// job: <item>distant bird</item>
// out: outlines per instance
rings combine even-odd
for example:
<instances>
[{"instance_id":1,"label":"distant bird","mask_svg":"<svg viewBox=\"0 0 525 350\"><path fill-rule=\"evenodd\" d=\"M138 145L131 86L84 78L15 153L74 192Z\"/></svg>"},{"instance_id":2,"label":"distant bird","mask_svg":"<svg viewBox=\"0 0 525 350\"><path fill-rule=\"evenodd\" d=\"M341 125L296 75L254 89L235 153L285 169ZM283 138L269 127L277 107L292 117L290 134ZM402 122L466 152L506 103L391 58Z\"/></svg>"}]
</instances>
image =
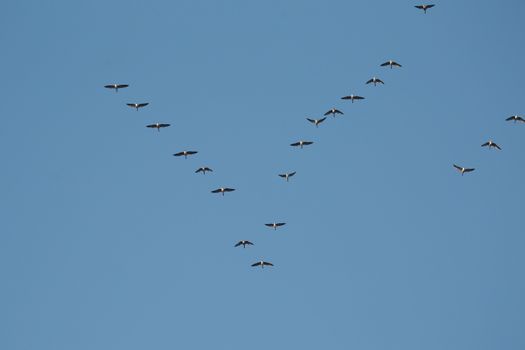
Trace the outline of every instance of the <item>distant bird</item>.
<instances>
[{"instance_id":1,"label":"distant bird","mask_svg":"<svg viewBox=\"0 0 525 350\"><path fill-rule=\"evenodd\" d=\"M331 114L334 118L336 115L336 114L340 114L343 115L344 113L337 109L333 108L331 109L325 113L324 112L324 116L327 116Z\"/></svg>"},{"instance_id":2,"label":"distant bird","mask_svg":"<svg viewBox=\"0 0 525 350\"><path fill-rule=\"evenodd\" d=\"M301 150L303 147L303 146L308 145L310 145L314 143L310 141L300 141L290 144L290 146L295 146L293 147L300 146Z\"/></svg>"},{"instance_id":3,"label":"distant bird","mask_svg":"<svg viewBox=\"0 0 525 350\"><path fill-rule=\"evenodd\" d=\"M281 174L277 175L279 176L286 179L287 183L289 179L289 178L295 175L296 174L295 170L294 172Z\"/></svg>"},{"instance_id":4,"label":"distant bird","mask_svg":"<svg viewBox=\"0 0 525 350\"><path fill-rule=\"evenodd\" d=\"M249 241L245 240L243 240L239 241L237 244L236 243L234 247L237 247L242 245L244 249L246 246L247 245L252 245L254 244Z\"/></svg>"},{"instance_id":5,"label":"distant bird","mask_svg":"<svg viewBox=\"0 0 525 350\"><path fill-rule=\"evenodd\" d=\"M275 266L272 263L264 261L261 260L261 261L254 263L251 265L252 267L261 266L263 269L264 267L265 266Z\"/></svg>"},{"instance_id":6,"label":"distant bird","mask_svg":"<svg viewBox=\"0 0 525 350\"><path fill-rule=\"evenodd\" d=\"M403 67L400 64L392 60L388 60L388 61L380 65L381 66L383 67L390 66L391 70L394 67Z\"/></svg>"},{"instance_id":7,"label":"distant bird","mask_svg":"<svg viewBox=\"0 0 525 350\"><path fill-rule=\"evenodd\" d=\"M203 174L203 175L207 172L213 172L213 170L211 168L207 167L202 167L198 168L195 172L196 173L202 172Z\"/></svg>"},{"instance_id":8,"label":"distant bird","mask_svg":"<svg viewBox=\"0 0 525 350\"><path fill-rule=\"evenodd\" d=\"M375 87L378 83L383 84L385 83L380 79L375 77L372 78L365 83L368 84L373 83Z\"/></svg>"},{"instance_id":9,"label":"distant bird","mask_svg":"<svg viewBox=\"0 0 525 350\"><path fill-rule=\"evenodd\" d=\"M265 224L265 226L273 228L275 230L276 230L278 226L279 227L283 226L287 223L274 223L276 222L273 223Z\"/></svg>"},{"instance_id":10,"label":"distant bird","mask_svg":"<svg viewBox=\"0 0 525 350\"><path fill-rule=\"evenodd\" d=\"M157 129L160 133L160 128L163 128L171 126L169 125L171 124L156 123L155 124L151 124L146 126L146 127L151 128L157 128Z\"/></svg>"},{"instance_id":11,"label":"distant bird","mask_svg":"<svg viewBox=\"0 0 525 350\"><path fill-rule=\"evenodd\" d=\"M130 85L124 84L108 84L110 85L106 85L103 87L110 89L114 89L116 93L117 91L118 93L118 89L126 88Z\"/></svg>"},{"instance_id":12,"label":"distant bird","mask_svg":"<svg viewBox=\"0 0 525 350\"><path fill-rule=\"evenodd\" d=\"M365 99L364 97L351 94L352 95L345 96L340 99L347 100L351 100L352 104L354 101L355 100L361 100Z\"/></svg>"},{"instance_id":13,"label":"distant bird","mask_svg":"<svg viewBox=\"0 0 525 350\"><path fill-rule=\"evenodd\" d=\"M138 111L140 107L141 108L146 106L150 103L127 103L127 104L129 107L136 108L137 112Z\"/></svg>"},{"instance_id":14,"label":"distant bird","mask_svg":"<svg viewBox=\"0 0 525 350\"><path fill-rule=\"evenodd\" d=\"M506 121L512 121L510 120L514 121L514 123L517 121L524 122L525 124L525 118L524 120L521 116L515 115L512 116L506 119Z\"/></svg>"},{"instance_id":15,"label":"distant bird","mask_svg":"<svg viewBox=\"0 0 525 350\"><path fill-rule=\"evenodd\" d=\"M219 188L210 192L215 193L222 193L223 197L225 192L231 192L236 190L232 188L221 188L223 187Z\"/></svg>"},{"instance_id":16,"label":"distant bird","mask_svg":"<svg viewBox=\"0 0 525 350\"><path fill-rule=\"evenodd\" d=\"M325 116L324 118L318 119L314 119L306 118L308 121L314 124L315 124L316 127L318 127L318 125L322 123L326 118Z\"/></svg>"},{"instance_id":17,"label":"distant bird","mask_svg":"<svg viewBox=\"0 0 525 350\"><path fill-rule=\"evenodd\" d=\"M424 11L425 15L426 13L426 11L431 8L435 6L434 4L430 4L426 5L416 5L415 7Z\"/></svg>"},{"instance_id":18,"label":"distant bird","mask_svg":"<svg viewBox=\"0 0 525 350\"><path fill-rule=\"evenodd\" d=\"M178 157L180 156L184 156L186 160L188 155L193 155L199 152L197 151L183 151L179 152L172 155Z\"/></svg>"},{"instance_id":19,"label":"distant bird","mask_svg":"<svg viewBox=\"0 0 525 350\"><path fill-rule=\"evenodd\" d=\"M491 140L489 140L489 141L481 145L481 147L486 147L487 145L490 150L493 147L499 150L501 150L500 146L495 143Z\"/></svg>"},{"instance_id":20,"label":"distant bird","mask_svg":"<svg viewBox=\"0 0 525 350\"><path fill-rule=\"evenodd\" d=\"M462 177L464 173L466 173L471 172L475 170L475 168L467 168L461 167L455 164L452 165L461 173Z\"/></svg>"}]
</instances>

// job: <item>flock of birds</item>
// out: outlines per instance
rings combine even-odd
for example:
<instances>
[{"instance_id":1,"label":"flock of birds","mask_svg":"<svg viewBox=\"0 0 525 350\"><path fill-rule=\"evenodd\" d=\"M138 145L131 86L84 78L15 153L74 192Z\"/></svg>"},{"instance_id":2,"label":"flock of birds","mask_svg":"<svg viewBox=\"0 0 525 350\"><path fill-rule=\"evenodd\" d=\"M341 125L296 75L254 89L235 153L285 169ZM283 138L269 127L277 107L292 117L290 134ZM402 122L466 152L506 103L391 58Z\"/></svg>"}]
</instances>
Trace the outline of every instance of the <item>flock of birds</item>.
<instances>
[{"instance_id":1,"label":"flock of birds","mask_svg":"<svg viewBox=\"0 0 525 350\"><path fill-rule=\"evenodd\" d=\"M323 118L317 119L306 118L308 121L317 127L326 120L328 116L332 115L334 117L345 114L336 108L332 108L324 114ZM185 150L173 154L173 156L186 158L198 153L197 151ZM290 144L290 146L302 148L313 144L313 141L300 140ZM120 89L128 88L129 84L108 84L104 88L113 89L116 93ZM343 100L349 100L353 103L360 100L364 100L365 97L357 95L352 94L340 98ZM400 68L403 66L393 60L389 60L379 65L382 67ZM235 188L221 187L211 191L211 193L221 193L223 197L226 193L235 191ZM156 129L160 132L160 128L165 128L171 125L167 123L153 123L145 126L148 128ZM490 140L480 146L490 149L502 150L500 146L491 140ZM463 175L466 173L473 172L476 168L469 168L453 164L453 167L459 171ZM506 118L506 121L525 123L525 119L522 116L514 115ZM256 267L274 266L271 262L260 260L250 265ZM149 105L149 103L127 103L127 106L138 110ZM275 230L287 224L284 222L265 223L266 226ZM374 76L366 82L367 85L372 84L375 86L379 84L385 84L382 80ZM416 5L415 7L421 10L426 14L428 10L435 6L434 4L429 4L425 5ZM246 248L246 246L255 245L247 240L241 240L233 246ZM283 178L287 181L297 173L295 171L288 173L278 174L279 177ZM198 173L206 174L206 172L214 172L211 168L204 166L194 171Z\"/></svg>"}]
</instances>

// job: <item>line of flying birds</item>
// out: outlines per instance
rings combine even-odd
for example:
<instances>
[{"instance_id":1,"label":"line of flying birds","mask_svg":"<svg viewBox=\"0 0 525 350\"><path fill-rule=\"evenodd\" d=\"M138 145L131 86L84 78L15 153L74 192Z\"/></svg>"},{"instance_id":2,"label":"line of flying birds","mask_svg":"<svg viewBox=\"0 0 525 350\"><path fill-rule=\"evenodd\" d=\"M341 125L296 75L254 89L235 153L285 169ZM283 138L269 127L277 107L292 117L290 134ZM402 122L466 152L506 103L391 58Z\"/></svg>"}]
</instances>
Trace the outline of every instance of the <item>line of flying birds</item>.
<instances>
[{"instance_id":1,"label":"line of flying birds","mask_svg":"<svg viewBox=\"0 0 525 350\"><path fill-rule=\"evenodd\" d=\"M317 127L326 120L328 116L336 117L338 115L344 115L343 112L335 108L331 108L324 114L323 118L318 119L306 118L308 121ZM173 154L173 156L186 158L198 153L197 151L185 150ZM353 103L365 99L365 97L357 95L351 94L340 98L343 100L349 100ZM290 146L302 148L313 144L313 141L300 140L290 144ZM224 187L220 187L211 191L211 193L220 193L223 197L226 193L235 191L235 188ZM403 66L394 60L389 60L379 65L382 67L400 68ZM129 84L108 84L104 88L113 89L116 93L120 89L128 88ZM473 172L476 168L469 168L453 164L453 167L463 175L466 173ZM145 126L148 128L158 129L159 133L161 128L165 128L171 125L167 123L153 123ZM493 149L501 150L500 146L491 140L481 144L481 147L488 147L488 149ZM506 118L506 121L525 123L525 119L517 114ZM372 84L376 86L379 84L384 85L385 83L379 78L374 76L366 82L366 85ZM250 265L253 267L275 266L270 262L260 260ZM136 111L149 105L149 103L127 103L127 106L136 109ZM275 230L287 224L284 222L272 222L264 225ZM255 245L247 240L241 240L233 246L246 248L246 246ZM415 7L422 10L426 14L428 10L435 6L434 4L429 4L425 5L416 5ZM278 176L287 181L297 173L294 171L289 173L278 174ZM214 172L211 168L204 166L197 169L194 173L199 173L206 174L206 172Z\"/></svg>"}]
</instances>

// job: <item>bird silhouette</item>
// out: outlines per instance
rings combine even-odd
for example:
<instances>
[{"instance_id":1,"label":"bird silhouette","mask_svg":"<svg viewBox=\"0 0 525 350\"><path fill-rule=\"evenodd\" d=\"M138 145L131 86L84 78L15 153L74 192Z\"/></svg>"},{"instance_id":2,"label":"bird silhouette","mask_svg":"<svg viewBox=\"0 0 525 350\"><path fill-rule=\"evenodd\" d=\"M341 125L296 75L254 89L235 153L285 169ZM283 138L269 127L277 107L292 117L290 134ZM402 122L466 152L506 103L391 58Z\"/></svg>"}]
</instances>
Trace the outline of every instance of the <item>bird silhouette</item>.
<instances>
[{"instance_id":1,"label":"bird silhouette","mask_svg":"<svg viewBox=\"0 0 525 350\"><path fill-rule=\"evenodd\" d=\"M279 176L286 179L287 183L288 182L289 178L295 175L296 173L295 171L290 173L278 174L278 176Z\"/></svg>"},{"instance_id":2,"label":"bird silhouette","mask_svg":"<svg viewBox=\"0 0 525 350\"><path fill-rule=\"evenodd\" d=\"M216 189L211 191L211 193L221 193L224 197L224 193L227 192L232 192L236 190L232 188L221 188L223 187Z\"/></svg>"},{"instance_id":3,"label":"bird silhouette","mask_svg":"<svg viewBox=\"0 0 525 350\"><path fill-rule=\"evenodd\" d=\"M331 114L334 118L336 115L336 114L340 114L343 115L344 113L337 109L333 108L329 110L325 113L324 112L324 116L327 116Z\"/></svg>"},{"instance_id":4,"label":"bird silhouette","mask_svg":"<svg viewBox=\"0 0 525 350\"><path fill-rule=\"evenodd\" d=\"M319 119L314 119L306 118L309 122L313 123L317 128L319 124L320 124L326 120L326 117Z\"/></svg>"},{"instance_id":5,"label":"bird silhouette","mask_svg":"<svg viewBox=\"0 0 525 350\"><path fill-rule=\"evenodd\" d=\"M173 154L173 156L179 157L183 155L186 160L188 155L193 155L198 153L198 151L183 151Z\"/></svg>"},{"instance_id":6,"label":"bird silhouette","mask_svg":"<svg viewBox=\"0 0 525 350\"><path fill-rule=\"evenodd\" d=\"M265 226L272 228L275 230L279 227L286 225L287 224L283 222L279 223L274 223L276 222L272 223L265 224Z\"/></svg>"},{"instance_id":7,"label":"bird silhouette","mask_svg":"<svg viewBox=\"0 0 525 350\"><path fill-rule=\"evenodd\" d=\"M471 172L475 170L475 168L466 168L459 166L455 164L452 165L461 173L462 177L464 173L466 173Z\"/></svg>"},{"instance_id":8,"label":"bird silhouette","mask_svg":"<svg viewBox=\"0 0 525 350\"><path fill-rule=\"evenodd\" d=\"M207 167L202 167L198 168L195 172L196 173L202 172L203 176L206 172L213 172L213 170L211 168Z\"/></svg>"},{"instance_id":9,"label":"bird silhouette","mask_svg":"<svg viewBox=\"0 0 525 350\"><path fill-rule=\"evenodd\" d=\"M255 245L251 242L246 240L242 240L240 241L236 244L235 245L234 247L238 247L242 245L244 249L246 246L247 245Z\"/></svg>"},{"instance_id":10,"label":"bird silhouette","mask_svg":"<svg viewBox=\"0 0 525 350\"><path fill-rule=\"evenodd\" d=\"M109 84L104 86L104 87L110 89L114 89L116 93L117 91L118 93L118 89L126 88L130 85L124 84Z\"/></svg>"},{"instance_id":11,"label":"bird silhouette","mask_svg":"<svg viewBox=\"0 0 525 350\"><path fill-rule=\"evenodd\" d=\"M303 146L310 145L314 143L311 141L300 141L290 144L290 146L294 146L295 147L300 146L301 150L303 147Z\"/></svg>"},{"instance_id":12,"label":"bird silhouette","mask_svg":"<svg viewBox=\"0 0 525 350\"><path fill-rule=\"evenodd\" d=\"M499 149L497 150L501 150L500 146L495 143L491 140L490 140L480 146L483 147L487 147L487 145L489 149L494 148Z\"/></svg>"},{"instance_id":13,"label":"bird silhouette","mask_svg":"<svg viewBox=\"0 0 525 350\"><path fill-rule=\"evenodd\" d=\"M400 64L392 60L389 60L379 66L385 67L386 66L390 66L391 70L394 67L403 67Z\"/></svg>"},{"instance_id":14,"label":"bird silhouette","mask_svg":"<svg viewBox=\"0 0 525 350\"><path fill-rule=\"evenodd\" d=\"M381 79L374 77L370 79L365 83L368 84L373 83L375 87L378 83L380 84L384 84L384 83Z\"/></svg>"},{"instance_id":15,"label":"bird silhouette","mask_svg":"<svg viewBox=\"0 0 525 350\"><path fill-rule=\"evenodd\" d=\"M514 121L515 124L517 121L525 123L525 118L524 120L521 116L515 115L512 116L508 118L506 118L506 121Z\"/></svg>"},{"instance_id":16,"label":"bird silhouette","mask_svg":"<svg viewBox=\"0 0 525 350\"><path fill-rule=\"evenodd\" d=\"M146 126L146 127L151 128L156 128L160 133L160 128L163 128L171 126L169 125L171 124L156 123L155 124L151 124Z\"/></svg>"},{"instance_id":17,"label":"bird silhouette","mask_svg":"<svg viewBox=\"0 0 525 350\"><path fill-rule=\"evenodd\" d=\"M428 4L426 5L416 5L415 7L424 11L425 15L426 14L427 10L435 6L434 4Z\"/></svg>"},{"instance_id":18,"label":"bird silhouette","mask_svg":"<svg viewBox=\"0 0 525 350\"><path fill-rule=\"evenodd\" d=\"M139 109L140 108L142 108L150 104L148 103L127 103L127 106L134 108L136 108L137 112Z\"/></svg>"},{"instance_id":19,"label":"bird silhouette","mask_svg":"<svg viewBox=\"0 0 525 350\"><path fill-rule=\"evenodd\" d=\"M256 262L251 265L252 267L261 266L263 269L264 267L265 266L275 266L272 263L264 261L261 260L261 261Z\"/></svg>"},{"instance_id":20,"label":"bird silhouette","mask_svg":"<svg viewBox=\"0 0 525 350\"><path fill-rule=\"evenodd\" d=\"M351 100L352 104L354 101L355 100L361 100L365 99L364 97L351 94L351 95L346 96L342 97L341 98L341 99L346 100Z\"/></svg>"}]
</instances>

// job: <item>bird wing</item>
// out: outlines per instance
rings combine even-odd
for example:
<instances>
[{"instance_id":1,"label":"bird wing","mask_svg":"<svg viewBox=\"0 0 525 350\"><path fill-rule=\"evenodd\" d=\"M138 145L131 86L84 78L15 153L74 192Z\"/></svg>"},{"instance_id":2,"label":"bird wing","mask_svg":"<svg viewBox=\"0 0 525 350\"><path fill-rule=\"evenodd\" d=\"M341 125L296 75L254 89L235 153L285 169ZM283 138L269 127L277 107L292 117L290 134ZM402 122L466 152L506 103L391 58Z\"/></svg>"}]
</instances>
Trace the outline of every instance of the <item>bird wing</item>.
<instances>
[{"instance_id":1,"label":"bird wing","mask_svg":"<svg viewBox=\"0 0 525 350\"><path fill-rule=\"evenodd\" d=\"M285 178L286 176L286 174L278 174L279 177Z\"/></svg>"},{"instance_id":2,"label":"bird wing","mask_svg":"<svg viewBox=\"0 0 525 350\"><path fill-rule=\"evenodd\" d=\"M225 187L224 192L231 192L236 190L232 188L231 188L226 188Z\"/></svg>"},{"instance_id":3,"label":"bird wing","mask_svg":"<svg viewBox=\"0 0 525 350\"><path fill-rule=\"evenodd\" d=\"M252 267L259 266L263 263L259 262L255 262L257 263L254 263L251 265Z\"/></svg>"},{"instance_id":4,"label":"bird wing","mask_svg":"<svg viewBox=\"0 0 525 350\"><path fill-rule=\"evenodd\" d=\"M360 96L354 96L354 100L355 99L361 100L365 98L361 96Z\"/></svg>"},{"instance_id":5,"label":"bird wing","mask_svg":"<svg viewBox=\"0 0 525 350\"><path fill-rule=\"evenodd\" d=\"M431 5L426 5L426 8L429 9L435 6L434 4L429 4Z\"/></svg>"},{"instance_id":6,"label":"bird wing","mask_svg":"<svg viewBox=\"0 0 525 350\"><path fill-rule=\"evenodd\" d=\"M303 145L310 145L314 143L310 141L303 141Z\"/></svg>"},{"instance_id":7,"label":"bird wing","mask_svg":"<svg viewBox=\"0 0 525 350\"><path fill-rule=\"evenodd\" d=\"M308 118L306 118L309 122L314 123L315 123L315 120Z\"/></svg>"},{"instance_id":8,"label":"bird wing","mask_svg":"<svg viewBox=\"0 0 525 350\"><path fill-rule=\"evenodd\" d=\"M464 170L463 169L463 168L455 164L453 164L454 167L460 171Z\"/></svg>"},{"instance_id":9,"label":"bird wing","mask_svg":"<svg viewBox=\"0 0 525 350\"><path fill-rule=\"evenodd\" d=\"M204 171L204 169L202 168L200 168L196 170L195 173L198 173Z\"/></svg>"},{"instance_id":10,"label":"bird wing","mask_svg":"<svg viewBox=\"0 0 525 350\"><path fill-rule=\"evenodd\" d=\"M297 142L290 144L290 146L299 146L300 144L300 142Z\"/></svg>"},{"instance_id":11,"label":"bird wing","mask_svg":"<svg viewBox=\"0 0 525 350\"><path fill-rule=\"evenodd\" d=\"M483 144L482 143L481 147L484 147L489 145L489 142L487 142Z\"/></svg>"},{"instance_id":12,"label":"bird wing","mask_svg":"<svg viewBox=\"0 0 525 350\"><path fill-rule=\"evenodd\" d=\"M243 241L239 241L238 243L233 246L236 247L237 247L243 244Z\"/></svg>"},{"instance_id":13,"label":"bird wing","mask_svg":"<svg viewBox=\"0 0 525 350\"><path fill-rule=\"evenodd\" d=\"M475 170L475 168L467 168L463 171L466 172L471 172Z\"/></svg>"},{"instance_id":14,"label":"bird wing","mask_svg":"<svg viewBox=\"0 0 525 350\"><path fill-rule=\"evenodd\" d=\"M424 6L420 5L416 5L415 7L419 9L424 9Z\"/></svg>"},{"instance_id":15,"label":"bird wing","mask_svg":"<svg viewBox=\"0 0 525 350\"><path fill-rule=\"evenodd\" d=\"M524 120L522 117L517 117L516 119L522 122L525 122L525 118Z\"/></svg>"},{"instance_id":16,"label":"bird wing","mask_svg":"<svg viewBox=\"0 0 525 350\"><path fill-rule=\"evenodd\" d=\"M125 88L129 86L128 84L119 84L118 83L117 88Z\"/></svg>"},{"instance_id":17,"label":"bird wing","mask_svg":"<svg viewBox=\"0 0 525 350\"><path fill-rule=\"evenodd\" d=\"M249 241L245 241L244 243L248 245L255 245L253 243Z\"/></svg>"},{"instance_id":18,"label":"bird wing","mask_svg":"<svg viewBox=\"0 0 525 350\"><path fill-rule=\"evenodd\" d=\"M402 65L396 62L392 62L392 64L393 66L402 67Z\"/></svg>"},{"instance_id":19,"label":"bird wing","mask_svg":"<svg viewBox=\"0 0 525 350\"><path fill-rule=\"evenodd\" d=\"M384 82L380 79L376 79L376 83L379 83L384 84Z\"/></svg>"},{"instance_id":20,"label":"bird wing","mask_svg":"<svg viewBox=\"0 0 525 350\"><path fill-rule=\"evenodd\" d=\"M318 123L322 123L325 119L326 121L326 117L324 117L320 119L319 118Z\"/></svg>"},{"instance_id":21,"label":"bird wing","mask_svg":"<svg viewBox=\"0 0 525 350\"><path fill-rule=\"evenodd\" d=\"M341 97L341 99L346 100L351 99L354 97L350 95L348 96Z\"/></svg>"},{"instance_id":22,"label":"bird wing","mask_svg":"<svg viewBox=\"0 0 525 350\"><path fill-rule=\"evenodd\" d=\"M169 124L159 124L159 127L168 127L171 125Z\"/></svg>"},{"instance_id":23,"label":"bird wing","mask_svg":"<svg viewBox=\"0 0 525 350\"><path fill-rule=\"evenodd\" d=\"M277 223L276 226L282 226L286 224L287 223Z\"/></svg>"},{"instance_id":24,"label":"bird wing","mask_svg":"<svg viewBox=\"0 0 525 350\"><path fill-rule=\"evenodd\" d=\"M103 87L113 89L117 87L113 84L108 84L110 85L106 85Z\"/></svg>"},{"instance_id":25,"label":"bird wing","mask_svg":"<svg viewBox=\"0 0 525 350\"><path fill-rule=\"evenodd\" d=\"M325 114L324 112L324 116L328 116L328 115L332 114L332 110L327 111Z\"/></svg>"},{"instance_id":26,"label":"bird wing","mask_svg":"<svg viewBox=\"0 0 525 350\"><path fill-rule=\"evenodd\" d=\"M218 189L210 191L213 193L217 193L221 192L221 189L220 188Z\"/></svg>"},{"instance_id":27,"label":"bird wing","mask_svg":"<svg viewBox=\"0 0 525 350\"><path fill-rule=\"evenodd\" d=\"M268 227L272 227L275 225L272 223L270 224L263 224Z\"/></svg>"},{"instance_id":28,"label":"bird wing","mask_svg":"<svg viewBox=\"0 0 525 350\"><path fill-rule=\"evenodd\" d=\"M371 79L367 81L366 84L369 84L374 82L374 79Z\"/></svg>"},{"instance_id":29,"label":"bird wing","mask_svg":"<svg viewBox=\"0 0 525 350\"><path fill-rule=\"evenodd\" d=\"M517 119L515 116L511 116L511 117L506 118L506 121L508 121L512 120Z\"/></svg>"},{"instance_id":30,"label":"bird wing","mask_svg":"<svg viewBox=\"0 0 525 350\"><path fill-rule=\"evenodd\" d=\"M148 105L150 103L142 103L138 104L138 107L144 107Z\"/></svg>"},{"instance_id":31,"label":"bird wing","mask_svg":"<svg viewBox=\"0 0 525 350\"><path fill-rule=\"evenodd\" d=\"M131 107L135 108L137 105L133 103L126 103L126 105Z\"/></svg>"},{"instance_id":32,"label":"bird wing","mask_svg":"<svg viewBox=\"0 0 525 350\"><path fill-rule=\"evenodd\" d=\"M272 263L268 262L262 262L263 265L270 266L274 266Z\"/></svg>"},{"instance_id":33,"label":"bird wing","mask_svg":"<svg viewBox=\"0 0 525 350\"><path fill-rule=\"evenodd\" d=\"M151 125L147 125L146 127L151 128L155 128L158 126L155 124L149 124Z\"/></svg>"},{"instance_id":34,"label":"bird wing","mask_svg":"<svg viewBox=\"0 0 525 350\"><path fill-rule=\"evenodd\" d=\"M389 66L390 65L390 61L389 63L388 61L384 63L379 66L385 67L383 66Z\"/></svg>"},{"instance_id":35,"label":"bird wing","mask_svg":"<svg viewBox=\"0 0 525 350\"><path fill-rule=\"evenodd\" d=\"M334 112L334 114L343 114L341 115L345 114L339 110L335 109Z\"/></svg>"},{"instance_id":36,"label":"bird wing","mask_svg":"<svg viewBox=\"0 0 525 350\"><path fill-rule=\"evenodd\" d=\"M296 174L295 170L294 172L288 174L289 177L291 177L295 175Z\"/></svg>"},{"instance_id":37,"label":"bird wing","mask_svg":"<svg viewBox=\"0 0 525 350\"><path fill-rule=\"evenodd\" d=\"M212 172L214 171L210 168L206 167L204 169L207 171Z\"/></svg>"},{"instance_id":38,"label":"bird wing","mask_svg":"<svg viewBox=\"0 0 525 350\"><path fill-rule=\"evenodd\" d=\"M178 156L176 157L184 155L186 153L182 152L178 152L178 153L173 154L173 156Z\"/></svg>"},{"instance_id":39,"label":"bird wing","mask_svg":"<svg viewBox=\"0 0 525 350\"><path fill-rule=\"evenodd\" d=\"M198 153L198 151L187 151L186 154L188 155L192 155Z\"/></svg>"},{"instance_id":40,"label":"bird wing","mask_svg":"<svg viewBox=\"0 0 525 350\"><path fill-rule=\"evenodd\" d=\"M501 150L500 146L494 143L493 142L493 146L499 150Z\"/></svg>"}]
</instances>

